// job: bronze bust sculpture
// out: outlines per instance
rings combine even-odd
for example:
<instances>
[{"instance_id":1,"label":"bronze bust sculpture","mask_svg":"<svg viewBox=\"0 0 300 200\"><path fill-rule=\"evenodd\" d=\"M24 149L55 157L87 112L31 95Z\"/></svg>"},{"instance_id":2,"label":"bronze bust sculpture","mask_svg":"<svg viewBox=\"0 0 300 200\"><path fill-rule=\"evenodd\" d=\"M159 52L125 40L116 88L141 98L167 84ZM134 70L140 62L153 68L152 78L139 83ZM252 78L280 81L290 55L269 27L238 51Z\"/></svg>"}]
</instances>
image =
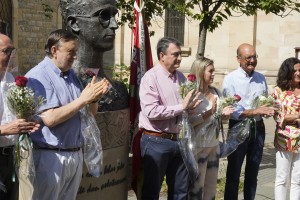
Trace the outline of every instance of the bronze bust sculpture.
<instances>
[{"instance_id":1,"label":"bronze bust sculpture","mask_svg":"<svg viewBox=\"0 0 300 200\"><path fill-rule=\"evenodd\" d=\"M106 111L123 109L128 107L128 93L124 84L119 82L113 81L108 78L104 72L103 67L103 53L114 48L115 30L118 29L118 25L115 16L119 13L115 5L115 0L60 0L60 4L62 12L62 15L66 28L78 36L79 46L77 54L77 59L74 63L74 68L77 74L79 74L83 71L90 69L97 73L97 77L100 79L105 77L112 83L114 90L103 97L99 102L99 111ZM103 100L109 98L113 100L110 102Z\"/></svg>"}]
</instances>

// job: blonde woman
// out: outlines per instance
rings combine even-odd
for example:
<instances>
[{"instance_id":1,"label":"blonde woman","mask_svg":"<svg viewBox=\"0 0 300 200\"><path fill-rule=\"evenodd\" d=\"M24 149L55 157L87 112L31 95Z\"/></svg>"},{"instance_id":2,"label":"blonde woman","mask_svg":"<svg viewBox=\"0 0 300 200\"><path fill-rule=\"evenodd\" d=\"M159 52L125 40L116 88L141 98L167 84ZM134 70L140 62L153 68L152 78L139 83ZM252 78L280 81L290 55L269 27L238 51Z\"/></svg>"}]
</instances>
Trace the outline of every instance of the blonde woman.
<instances>
[{"instance_id":1,"label":"blonde woman","mask_svg":"<svg viewBox=\"0 0 300 200\"><path fill-rule=\"evenodd\" d=\"M197 80L200 83L198 88L201 93L199 97L202 101L192 113L190 120L195 130L195 134L193 139L196 149L196 160L198 163L199 175L195 182L191 184L189 191L189 199L194 200L209 200L214 199L216 191L217 179L219 163L218 147L219 141L218 137L220 117L224 119L229 117L229 116L235 109L231 106L225 107L220 113L219 117L217 113L218 104L221 94L219 90L211 85L213 83L215 74L214 62L207 58L195 59L191 69L191 73L196 75Z\"/></svg>"}]
</instances>

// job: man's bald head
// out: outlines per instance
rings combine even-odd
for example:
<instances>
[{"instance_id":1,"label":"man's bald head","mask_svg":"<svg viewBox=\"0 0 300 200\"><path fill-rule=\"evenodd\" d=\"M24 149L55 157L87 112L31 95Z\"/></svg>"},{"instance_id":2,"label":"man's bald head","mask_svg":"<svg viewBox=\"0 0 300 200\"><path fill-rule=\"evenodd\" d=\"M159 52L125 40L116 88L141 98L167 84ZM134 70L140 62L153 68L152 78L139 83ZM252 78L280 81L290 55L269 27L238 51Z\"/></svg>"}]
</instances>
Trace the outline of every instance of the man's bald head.
<instances>
[{"instance_id":1,"label":"man's bald head","mask_svg":"<svg viewBox=\"0 0 300 200\"><path fill-rule=\"evenodd\" d=\"M237 56L241 56L241 55L245 49L254 49L253 45L247 44L249 43L244 43L240 45L239 46L237 50Z\"/></svg>"},{"instance_id":2,"label":"man's bald head","mask_svg":"<svg viewBox=\"0 0 300 200\"><path fill-rule=\"evenodd\" d=\"M0 46L5 46L3 45L7 44L11 44L13 47L11 39L6 35L5 35L1 33L0 34ZM3 48L0 47L0 48L1 49Z\"/></svg>"},{"instance_id":3,"label":"man's bald head","mask_svg":"<svg viewBox=\"0 0 300 200\"><path fill-rule=\"evenodd\" d=\"M12 41L9 37L1 33L0 34L0 73L2 73L6 71L7 66L9 62L10 56L14 48Z\"/></svg>"}]
</instances>

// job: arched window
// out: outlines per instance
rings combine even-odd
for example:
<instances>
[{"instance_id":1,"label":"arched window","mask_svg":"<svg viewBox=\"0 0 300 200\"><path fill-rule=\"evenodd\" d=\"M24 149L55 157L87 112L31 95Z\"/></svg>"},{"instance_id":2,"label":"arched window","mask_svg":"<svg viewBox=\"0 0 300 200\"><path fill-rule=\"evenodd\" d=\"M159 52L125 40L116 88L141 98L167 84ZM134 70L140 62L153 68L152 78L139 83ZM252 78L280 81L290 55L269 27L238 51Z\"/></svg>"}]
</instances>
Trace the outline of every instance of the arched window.
<instances>
[{"instance_id":1,"label":"arched window","mask_svg":"<svg viewBox=\"0 0 300 200\"><path fill-rule=\"evenodd\" d=\"M0 32L9 36L10 37L12 37L12 4L11 0L0 0Z\"/></svg>"}]
</instances>

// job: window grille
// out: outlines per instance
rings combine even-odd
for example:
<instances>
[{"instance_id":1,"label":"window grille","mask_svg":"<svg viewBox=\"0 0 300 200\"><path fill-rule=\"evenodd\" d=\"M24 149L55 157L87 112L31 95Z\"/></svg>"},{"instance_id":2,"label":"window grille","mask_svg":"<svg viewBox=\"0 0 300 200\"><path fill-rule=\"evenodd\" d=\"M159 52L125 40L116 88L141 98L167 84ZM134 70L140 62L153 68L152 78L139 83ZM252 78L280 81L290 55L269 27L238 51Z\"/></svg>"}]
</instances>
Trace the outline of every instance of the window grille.
<instances>
[{"instance_id":1,"label":"window grille","mask_svg":"<svg viewBox=\"0 0 300 200\"><path fill-rule=\"evenodd\" d=\"M7 35L11 38L12 36L12 4L11 0L0 0L0 32Z\"/></svg>"},{"instance_id":2,"label":"window grille","mask_svg":"<svg viewBox=\"0 0 300 200\"><path fill-rule=\"evenodd\" d=\"M177 39L178 40L184 45L184 32L185 20L185 16L176 11L170 9L166 9L165 12L165 31L164 33L165 37L172 37Z\"/></svg>"}]
</instances>

